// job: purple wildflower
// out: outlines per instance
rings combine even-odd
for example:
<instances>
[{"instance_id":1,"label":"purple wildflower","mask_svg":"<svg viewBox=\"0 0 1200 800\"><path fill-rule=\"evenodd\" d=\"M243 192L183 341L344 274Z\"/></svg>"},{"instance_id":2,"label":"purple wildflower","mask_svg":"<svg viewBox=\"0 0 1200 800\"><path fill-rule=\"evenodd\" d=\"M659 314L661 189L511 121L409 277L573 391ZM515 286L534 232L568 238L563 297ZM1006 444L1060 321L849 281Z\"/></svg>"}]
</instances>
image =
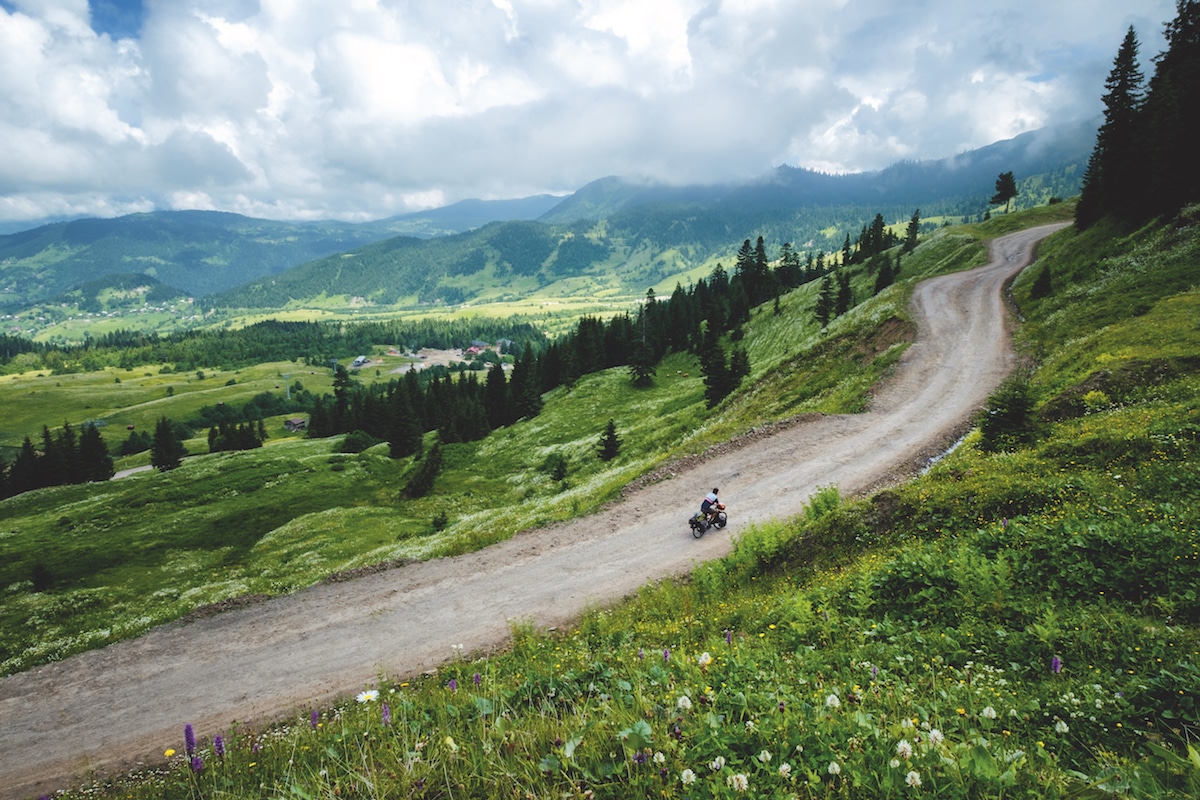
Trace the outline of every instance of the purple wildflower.
<instances>
[{"instance_id":1,"label":"purple wildflower","mask_svg":"<svg viewBox=\"0 0 1200 800\"><path fill-rule=\"evenodd\" d=\"M663 653L664 662L669 661L670 657L670 652L669 648L664 648Z\"/></svg>"},{"instance_id":2,"label":"purple wildflower","mask_svg":"<svg viewBox=\"0 0 1200 800\"><path fill-rule=\"evenodd\" d=\"M728 646L732 644L732 640L733 634L732 629L727 629L724 631L725 635L725 640Z\"/></svg>"},{"instance_id":3,"label":"purple wildflower","mask_svg":"<svg viewBox=\"0 0 1200 800\"><path fill-rule=\"evenodd\" d=\"M878 673L878 668L876 665L872 665L872 678L874 681L877 677Z\"/></svg>"},{"instance_id":4,"label":"purple wildflower","mask_svg":"<svg viewBox=\"0 0 1200 800\"><path fill-rule=\"evenodd\" d=\"M633 759L636 764L640 766L646 762L647 758L646 753L639 751L634 755Z\"/></svg>"},{"instance_id":5,"label":"purple wildflower","mask_svg":"<svg viewBox=\"0 0 1200 800\"><path fill-rule=\"evenodd\" d=\"M200 773L204 768L204 763L200 756L197 755L192 757L191 762L191 768L194 773Z\"/></svg>"},{"instance_id":6,"label":"purple wildflower","mask_svg":"<svg viewBox=\"0 0 1200 800\"><path fill-rule=\"evenodd\" d=\"M1062 667L1062 662L1060 658L1056 655L1052 657L1051 664L1051 669L1052 673L1057 674L1061 673Z\"/></svg>"},{"instance_id":7,"label":"purple wildflower","mask_svg":"<svg viewBox=\"0 0 1200 800\"><path fill-rule=\"evenodd\" d=\"M678 741L682 741L683 736L681 728L677 724L672 732L672 736Z\"/></svg>"},{"instance_id":8,"label":"purple wildflower","mask_svg":"<svg viewBox=\"0 0 1200 800\"><path fill-rule=\"evenodd\" d=\"M225 744L222 735L218 734L213 738L213 745L216 756L223 761L225 757Z\"/></svg>"},{"instance_id":9,"label":"purple wildflower","mask_svg":"<svg viewBox=\"0 0 1200 800\"><path fill-rule=\"evenodd\" d=\"M185 750L188 756L193 756L196 748L196 741L193 727L190 723L186 723L184 728Z\"/></svg>"},{"instance_id":10,"label":"purple wildflower","mask_svg":"<svg viewBox=\"0 0 1200 800\"><path fill-rule=\"evenodd\" d=\"M381 705L382 724L385 726L390 726L391 722L391 714L389 705L385 702Z\"/></svg>"},{"instance_id":11,"label":"purple wildflower","mask_svg":"<svg viewBox=\"0 0 1200 800\"><path fill-rule=\"evenodd\" d=\"M313 710L310 715L310 725L311 729L315 730L318 728L319 720L319 713L317 710Z\"/></svg>"},{"instance_id":12,"label":"purple wildflower","mask_svg":"<svg viewBox=\"0 0 1200 800\"><path fill-rule=\"evenodd\" d=\"M643 648L639 648L637 655L637 659L641 660L644 658L644 652Z\"/></svg>"},{"instance_id":13,"label":"purple wildflower","mask_svg":"<svg viewBox=\"0 0 1200 800\"><path fill-rule=\"evenodd\" d=\"M482 681L480 673L476 672L473 676L473 681L475 686L480 686Z\"/></svg>"},{"instance_id":14,"label":"purple wildflower","mask_svg":"<svg viewBox=\"0 0 1200 800\"><path fill-rule=\"evenodd\" d=\"M785 702L781 700L778 704L778 709L780 712L784 712L786 707Z\"/></svg>"},{"instance_id":15,"label":"purple wildflower","mask_svg":"<svg viewBox=\"0 0 1200 800\"><path fill-rule=\"evenodd\" d=\"M564 743L562 739L560 737L556 737L554 741L554 747L562 747Z\"/></svg>"},{"instance_id":16,"label":"purple wildflower","mask_svg":"<svg viewBox=\"0 0 1200 800\"><path fill-rule=\"evenodd\" d=\"M457 691L457 684L456 680L452 678L448 681L447 686L451 691Z\"/></svg>"}]
</instances>

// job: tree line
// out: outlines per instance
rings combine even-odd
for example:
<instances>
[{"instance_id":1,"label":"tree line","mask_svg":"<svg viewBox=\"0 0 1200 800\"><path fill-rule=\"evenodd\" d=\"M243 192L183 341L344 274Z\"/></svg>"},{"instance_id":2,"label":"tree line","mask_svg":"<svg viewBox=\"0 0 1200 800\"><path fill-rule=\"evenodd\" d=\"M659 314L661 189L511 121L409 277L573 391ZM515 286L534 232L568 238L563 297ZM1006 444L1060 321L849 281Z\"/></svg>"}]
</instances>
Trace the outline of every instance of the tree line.
<instances>
[{"instance_id":1,"label":"tree line","mask_svg":"<svg viewBox=\"0 0 1200 800\"><path fill-rule=\"evenodd\" d=\"M1194 0L1176 0L1177 16L1165 25L1166 50L1154 59L1154 72L1147 85L1138 62L1139 43L1132 25L1127 31L1105 83L1104 116L1085 174L1075 219L1076 228L1083 231L1107 216L1124 224L1141 224L1159 216L1172 214L1196 199L1200 178L1200 159L1195 154L1195 110L1200 102L1200 4Z\"/></svg>"},{"instance_id":2,"label":"tree line","mask_svg":"<svg viewBox=\"0 0 1200 800\"><path fill-rule=\"evenodd\" d=\"M332 394L313 395L296 380L286 400L266 391L239 405L205 406L184 422L161 418L152 437L136 430L118 447L121 455L151 450L151 464L162 471L178 466L185 453L182 442L207 426L209 452L257 448L268 438L263 418L287 413L308 414L307 435L313 439L358 432L365 443L388 442L391 457L422 456L426 433L437 432L436 446L479 440L493 430L541 413L543 394L592 373L625 366L635 386L651 384L658 364L670 353L690 352L698 358L708 407L713 408L736 389L750 372L749 357L739 343L753 308L774 300L777 314L779 296L807 282L821 280L813 313L823 326L853 305L848 268L855 264L876 275L875 293L887 287L900 272L900 256L916 247L921 219L915 210L902 240L878 216L853 239L847 234L841 254L809 253L803 258L789 242L782 245L773 266L762 236L743 240L730 274L719 261L709 276L685 288L678 283L668 299L658 299L651 288L635 313L623 312L606 320L584 315L570 332L551 342L526 323L475 321L469 332L463 323L367 323L344 327L320 323L264 322L240 331L192 332L171 337L122 331L88 340L85 351L131 350L154 360L189 344L226 364L269 351L277 355L286 349L338 347L339 352L368 350L371 344L420 336L425 346L445 346L491 333L525 338L519 355L493 356L460 373L439 365L383 383L360 385L343 365L335 364ZM94 424L84 428L91 456L74 455L74 432L66 424L56 439L45 426L41 451L27 437L15 461L7 466L0 459L0 489L6 496L34 488L111 477L113 464Z\"/></svg>"}]
</instances>

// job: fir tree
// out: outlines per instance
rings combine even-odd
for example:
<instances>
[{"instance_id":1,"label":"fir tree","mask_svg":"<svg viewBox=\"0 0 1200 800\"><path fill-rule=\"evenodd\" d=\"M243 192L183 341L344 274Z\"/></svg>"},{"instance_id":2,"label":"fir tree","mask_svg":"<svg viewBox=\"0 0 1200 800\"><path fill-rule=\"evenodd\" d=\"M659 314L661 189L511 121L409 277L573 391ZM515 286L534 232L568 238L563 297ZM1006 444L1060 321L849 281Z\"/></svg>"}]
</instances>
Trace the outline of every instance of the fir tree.
<instances>
[{"instance_id":1,"label":"fir tree","mask_svg":"<svg viewBox=\"0 0 1200 800\"><path fill-rule=\"evenodd\" d=\"M443 464L443 448L441 440L435 440L434 444L421 460L417 470L405 486L403 493L406 498L414 499L427 496L432 490Z\"/></svg>"},{"instance_id":2,"label":"fir tree","mask_svg":"<svg viewBox=\"0 0 1200 800\"><path fill-rule=\"evenodd\" d=\"M601 461L610 461L618 456L622 442L617 433L614 419L610 418L601 436L597 445L597 454Z\"/></svg>"},{"instance_id":3,"label":"fir tree","mask_svg":"<svg viewBox=\"0 0 1200 800\"><path fill-rule=\"evenodd\" d=\"M1001 203L1005 203L1005 213L1009 213L1011 201L1018 193L1013 171L1001 173L996 180L995 185L995 194L990 198L989 203L993 205L997 205Z\"/></svg>"},{"instance_id":4,"label":"fir tree","mask_svg":"<svg viewBox=\"0 0 1200 800\"><path fill-rule=\"evenodd\" d=\"M903 250L906 253L911 253L917 245L920 227L920 211L916 208L907 226Z\"/></svg>"},{"instance_id":5,"label":"fir tree","mask_svg":"<svg viewBox=\"0 0 1200 800\"><path fill-rule=\"evenodd\" d=\"M106 481L115 474L113 468L113 457L108 455L108 448L100 434L100 430L93 423L89 422L83 426L83 433L79 433L79 465L80 477L85 481Z\"/></svg>"},{"instance_id":6,"label":"fir tree","mask_svg":"<svg viewBox=\"0 0 1200 800\"><path fill-rule=\"evenodd\" d=\"M180 467L183 456L186 452L182 443L169 419L162 417L156 425L151 447L151 465L162 473Z\"/></svg>"}]
</instances>

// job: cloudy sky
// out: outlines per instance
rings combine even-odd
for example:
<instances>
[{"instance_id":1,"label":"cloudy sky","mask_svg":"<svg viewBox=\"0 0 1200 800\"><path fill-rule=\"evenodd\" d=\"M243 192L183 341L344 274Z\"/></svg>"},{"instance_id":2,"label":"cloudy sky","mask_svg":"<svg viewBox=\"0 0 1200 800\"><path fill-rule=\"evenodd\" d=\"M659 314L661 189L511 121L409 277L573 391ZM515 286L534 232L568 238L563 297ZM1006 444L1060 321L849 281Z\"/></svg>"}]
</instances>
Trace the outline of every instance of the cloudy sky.
<instances>
[{"instance_id":1,"label":"cloudy sky","mask_svg":"<svg viewBox=\"0 0 1200 800\"><path fill-rule=\"evenodd\" d=\"M1127 27L1136 27L1146 76L1163 47L1162 26L1174 16L1174 0L562 0L0 0L0 224L77 215L109 216L156 209L215 209L277 219L374 219L473 197L490 199L568 192L606 174L673 182L706 182L758 175L782 163L835 173L878 169L899 160L941 158L1054 123L1096 117L1104 82Z\"/></svg>"}]
</instances>

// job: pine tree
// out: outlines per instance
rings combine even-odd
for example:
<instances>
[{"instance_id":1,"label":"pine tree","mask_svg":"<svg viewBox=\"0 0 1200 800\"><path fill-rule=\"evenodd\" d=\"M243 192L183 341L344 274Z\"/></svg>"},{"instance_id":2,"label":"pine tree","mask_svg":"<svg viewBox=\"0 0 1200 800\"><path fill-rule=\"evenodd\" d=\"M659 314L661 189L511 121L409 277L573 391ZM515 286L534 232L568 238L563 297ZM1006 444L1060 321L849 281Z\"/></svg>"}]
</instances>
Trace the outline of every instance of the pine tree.
<instances>
[{"instance_id":1,"label":"pine tree","mask_svg":"<svg viewBox=\"0 0 1200 800\"><path fill-rule=\"evenodd\" d=\"M731 391L731 379L725 353L719 342L720 332L716 330L715 326L709 325L706 329L699 356L701 372L705 386L705 395L707 407L712 408L719 404Z\"/></svg>"},{"instance_id":2,"label":"pine tree","mask_svg":"<svg viewBox=\"0 0 1200 800\"><path fill-rule=\"evenodd\" d=\"M509 412L508 385L502 362L495 362L488 373L485 385L485 395L484 402L487 419L492 429L500 427L508 422Z\"/></svg>"},{"instance_id":3,"label":"pine tree","mask_svg":"<svg viewBox=\"0 0 1200 800\"><path fill-rule=\"evenodd\" d=\"M1102 217L1133 207L1140 192L1138 188L1143 177L1144 166L1141 136L1141 110L1143 102L1143 77L1137 61L1138 43L1135 31L1131 25L1126 34L1105 84L1106 92L1102 99L1105 106L1105 121L1098 131L1096 144L1085 172L1080 203L1077 207L1075 225L1082 231Z\"/></svg>"},{"instance_id":4,"label":"pine tree","mask_svg":"<svg viewBox=\"0 0 1200 800\"><path fill-rule=\"evenodd\" d=\"M906 253L911 253L917 245L920 227L920 211L916 208L907 226L903 250Z\"/></svg>"},{"instance_id":5,"label":"pine tree","mask_svg":"<svg viewBox=\"0 0 1200 800\"><path fill-rule=\"evenodd\" d=\"M649 347L644 341L638 341L634 347L634 352L629 365L629 370L632 384L637 387L646 387L653 384L653 379L656 374L655 360Z\"/></svg>"},{"instance_id":6,"label":"pine tree","mask_svg":"<svg viewBox=\"0 0 1200 800\"><path fill-rule=\"evenodd\" d=\"M151 448L151 465L162 473L180 467L183 456L186 452L169 418L162 417L156 425Z\"/></svg>"},{"instance_id":7,"label":"pine tree","mask_svg":"<svg viewBox=\"0 0 1200 800\"><path fill-rule=\"evenodd\" d=\"M814 310L815 317L822 327L826 327L833 316L836 300L833 279L831 275L827 273L822 277Z\"/></svg>"},{"instance_id":8,"label":"pine tree","mask_svg":"<svg viewBox=\"0 0 1200 800\"><path fill-rule=\"evenodd\" d=\"M853 297L850 282L850 277L848 271L844 269L837 274L837 290L834 313L836 317L844 314L848 311L852 304Z\"/></svg>"},{"instance_id":9,"label":"pine tree","mask_svg":"<svg viewBox=\"0 0 1200 800\"><path fill-rule=\"evenodd\" d=\"M1200 165L1195 153L1196 110L1200 105L1200 3L1195 0L1177 0L1176 18L1165 26L1166 50L1156 58L1156 66L1142 108L1147 157L1142 216L1147 217L1175 212L1185 204L1197 199L1197 188L1200 184Z\"/></svg>"},{"instance_id":10,"label":"pine tree","mask_svg":"<svg viewBox=\"0 0 1200 800\"><path fill-rule=\"evenodd\" d=\"M435 440L434 444L421 460L417 470L405 486L403 493L405 497L414 499L427 496L433 489L434 484L441 470L443 462L443 448L441 440Z\"/></svg>"},{"instance_id":11,"label":"pine tree","mask_svg":"<svg viewBox=\"0 0 1200 800\"><path fill-rule=\"evenodd\" d=\"M79 458L82 481L106 481L114 475L114 462L110 455L98 429L93 423L86 423L83 427L79 442Z\"/></svg>"},{"instance_id":12,"label":"pine tree","mask_svg":"<svg viewBox=\"0 0 1200 800\"><path fill-rule=\"evenodd\" d=\"M597 454L601 461L610 461L618 456L622 442L617 433L614 419L610 418L601 436L597 445Z\"/></svg>"},{"instance_id":13,"label":"pine tree","mask_svg":"<svg viewBox=\"0 0 1200 800\"><path fill-rule=\"evenodd\" d=\"M1013 172L1002 172L995 181L995 193L988 202L992 205L1005 204L1005 213L1009 212L1012 199L1017 196L1018 192Z\"/></svg>"}]
</instances>

